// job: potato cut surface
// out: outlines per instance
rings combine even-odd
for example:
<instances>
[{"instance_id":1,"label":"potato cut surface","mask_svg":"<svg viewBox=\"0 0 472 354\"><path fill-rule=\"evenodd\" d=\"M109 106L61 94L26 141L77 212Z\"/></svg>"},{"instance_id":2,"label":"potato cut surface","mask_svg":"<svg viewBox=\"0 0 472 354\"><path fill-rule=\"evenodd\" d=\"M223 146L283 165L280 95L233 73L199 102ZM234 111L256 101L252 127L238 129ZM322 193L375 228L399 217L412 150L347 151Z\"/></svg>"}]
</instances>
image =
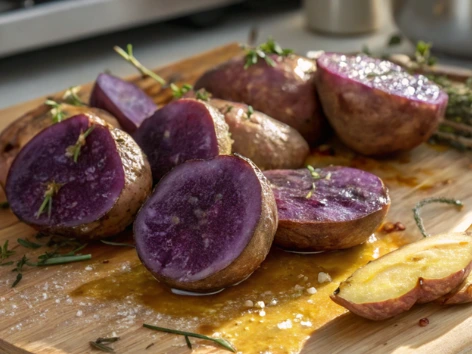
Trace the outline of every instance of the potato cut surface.
<instances>
[{"instance_id":1,"label":"potato cut surface","mask_svg":"<svg viewBox=\"0 0 472 354\"><path fill-rule=\"evenodd\" d=\"M420 280L437 280L446 279L450 276L467 268L472 261L472 238L464 234L444 234L430 237L403 247L372 262L357 271L353 275L340 285L338 296L346 300L357 304L379 302L400 297L415 288Z\"/></svg>"}]
</instances>

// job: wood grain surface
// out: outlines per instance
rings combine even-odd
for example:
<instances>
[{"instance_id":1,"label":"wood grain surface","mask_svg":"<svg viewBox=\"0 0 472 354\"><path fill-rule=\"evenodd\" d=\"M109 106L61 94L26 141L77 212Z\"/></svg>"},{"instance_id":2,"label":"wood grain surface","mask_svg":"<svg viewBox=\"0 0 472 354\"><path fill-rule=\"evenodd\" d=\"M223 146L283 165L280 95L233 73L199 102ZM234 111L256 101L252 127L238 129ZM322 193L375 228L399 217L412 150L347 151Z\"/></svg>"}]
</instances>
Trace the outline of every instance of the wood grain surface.
<instances>
[{"instance_id":1,"label":"wood grain surface","mask_svg":"<svg viewBox=\"0 0 472 354\"><path fill-rule=\"evenodd\" d=\"M16 288L10 288L15 276L10 267L0 267L0 353L100 353L91 350L88 341L101 336L110 336L115 332L122 338L115 347L117 353L189 353L181 337L153 332L142 328L142 322L156 322L159 316L145 305L134 303L131 297L119 303L109 301L99 302L70 296L72 291L87 281L98 280L112 273L128 269L139 263L133 248L107 247L102 244L87 246L86 252L93 255L93 260L55 267L29 268L24 272L24 278ZM354 165L376 173L383 178L391 192L392 204L387 220L400 221L406 225L409 237L421 237L414 224L411 210L417 201L426 197L443 196L460 198L466 204L461 213L449 206L428 206L422 214L429 233L465 230L472 222L472 154L458 152L452 149L432 147L425 144L407 154L392 159L379 161L357 157L349 152L331 161L322 160L323 165L330 162ZM429 304L414 307L411 311L384 322L367 321L348 313L335 319L313 333L304 346L302 353L472 353L472 305L449 307ZM165 79L177 82L193 82L205 70L232 57L241 50L236 44L231 44L156 70ZM0 210L0 245L7 239L17 252L14 261L24 250L16 243L17 237L32 237L36 231L18 221L9 210ZM0 131L18 117L42 103L44 98L35 100L0 111ZM135 77L131 79L147 92L159 105L167 102L171 96L169 90L163 90L151 80ZM215 347L198 345L196 352L221 352ZM418 320L426 316L431 323L426 327L418 327ZM30 258L43 252L26 250ZM318 156L311 156L308 162L320 163ZM90 90L91 84L86 84L83 89Z\"/></svg>"}]
</instances>

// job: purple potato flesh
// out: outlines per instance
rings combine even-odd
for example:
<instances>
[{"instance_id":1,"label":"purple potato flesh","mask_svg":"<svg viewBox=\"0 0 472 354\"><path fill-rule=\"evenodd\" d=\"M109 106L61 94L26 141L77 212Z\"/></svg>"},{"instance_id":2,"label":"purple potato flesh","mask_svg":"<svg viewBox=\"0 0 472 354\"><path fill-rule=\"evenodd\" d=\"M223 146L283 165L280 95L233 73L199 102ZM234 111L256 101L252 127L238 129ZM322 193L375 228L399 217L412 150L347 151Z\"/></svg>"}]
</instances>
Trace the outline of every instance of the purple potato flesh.
<instances>
[{"instance_id":1,"label":"purple potato flesh","mask_svg":"<svg viewBox=\"0 0 472 354\"><path fill-rule=\"evenodd\" d=\"M231 142L228 131L228 127L222 114L202 101L191 99L182 99L172 102L157 111L143 123L133 136L148 158L150 163L155 183L174 167L190 159L209 159L221 154L229 154L231 150Z\"/></svg>"},{"instance_id":2,"label":"purple potato flesh","mask_svg":"<svg viewBox=\"0 0 472 354\"><path fill-rule=\"evenodd\" d=\"M130 223L138 208L151 189L151 177L150 168L143 154L130 136L118 129L114 129L101 120L81 114L44 129L26 144L16 157L10 169L6 186L6 192L12 211L24 222L44 232L86 238L99 238L112 235L123 230ZM92 127L93 128L82 144L76 163L68 151L70 147L75 145L79 136ZM53 182L59 189L52 195L50 216L47 207L38 215L41 206L45 198L45 192Z\"/></svg>"},{"instance_id":3,"label":"purple potato flesh","mask_svg":"<svg viewBox=\"0 0 472 354\"><path fill-rule=\"evenodd\" d=\"M107 111L117 118L123 129L128 133L132 133L141 125L144 120L150 116L156 111L157 107L151 98L137 86L131 83L111 75L102 73L97 78L90 97L90 106L103 109Z\"/></svg>"},{"instance_id":4,"label":"purple potato flesh","mask_svg":"<svg viewBox=\"0 0 472 354\"><path fill-rule=\"evenodd\" d=\"M237 283L248 277L260 264L265 258L270 248L276 228L277 216L274 198L268 183L260 171L251 161L241 157L231 156L219 156L210 160L196 160L188 161L176 167L161 180L150 197L139 212L134 225L134 233L138 255L143 263L156 278L174 288L199 292L217 290Z\"/></svg>"},{"instance_id":5,"label":"purple potato flesh","mask_svg":"<svg viewBox=\"0 0 472 354\"><path fill-rule=\"evenodd\" d=\"M339 137L347 146L360 153L367 155L383 155L413 148L429 139L444 115L449 97L435 84L422 75L411 75L399 66L388 61L362 56L349 56L333 53L321 55L317 62L316 85L325 114Z\"/></svg>"},{"instance_id":6,"label":"purple potato flesh","mask_svg":"<svg viewBox=\"0 0 472 354\"><path fill-rule=\"evenodd\" d=\"M279 226L275 239L275 243L286 249L308 251L321 251L348 248L364 242L377 228L381 223L389 207L390 203L388 192L382 181L376 176L367 172L352 168L344 167L328 167L320 169L315 169L313 173L308 169L288 170L276 170L263 172L271 184L276 200L279 218Z\"/></svg>"},{"instance_id":7,"label":"purple potato flesh","mask_svg":"<svg viewBox=\"0 0 472 354\"><path fill-rule=\"evenodd\" d=\"M211 93L213 97L236 102L242 102L251 106L256 110L264 113L296 129L306 140L309 144L313 144L322 136L325 126L325 121L317 95L314 80L316 68L315 63L309 59L294 55L283 57L270 55L276 65L270 66L264 60L260 60L254 65L245 68L245 57L237 57L205 73L200 77L195 85L196 89L204 88Z\"/></svg>"}]
</instances>

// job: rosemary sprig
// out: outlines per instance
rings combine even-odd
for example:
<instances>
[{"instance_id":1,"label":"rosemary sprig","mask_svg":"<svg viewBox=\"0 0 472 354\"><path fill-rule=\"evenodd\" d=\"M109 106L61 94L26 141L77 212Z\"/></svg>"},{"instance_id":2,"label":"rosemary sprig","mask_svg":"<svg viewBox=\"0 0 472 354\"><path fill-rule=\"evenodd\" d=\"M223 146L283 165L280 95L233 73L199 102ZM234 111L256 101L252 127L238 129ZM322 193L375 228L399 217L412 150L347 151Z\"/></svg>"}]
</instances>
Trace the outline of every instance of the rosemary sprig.
<instances>
[{"instance_id":1,"label":"rosemary sprig","mask_svg":"<svg viewBox=\"0 0 472 354\"><path fill-rule=\"evenodd\" d=\"M67 103L76 106L84 106L87 105L83 102L82 102L78 95L78 91L79 93L81 88L80 86L73 86L68 89L65 92L63 96L63 100Z\"/></svg>"},{"instance_id":2,"label":"rosemary sprig","mask_svg":"<svg viewBox=\"0 0 472 354\"><path fill-rule=\"evenodd\" d=\"M53 123L57 123L62 121L65 117L65 115L62 111L62 109L61 104L55 101L47 99L44 103L52 108L50 112L52 117Z\"/></svg>"},{"instance_id":3,"label":"rosemary sprig","mask_svg":"<svg viewBox=\"0 0 472 354\"><path fill-rule=\"evenodd\" d=\"M52 206L52 199L54 195L58 192L61 186L61 185L53 181L49 183L48 182L46 190L44 194L44 199L37 213L36 214L36 218L39 218L46 208L47 206L48 214L48 218L49 220L51 216Z\"/></svg>"},{"instance_id":4,"label":"rosemary sprig","mask_svg":"<svg viewBox=\"0 0 472 354\"><path fill-rule=\"evenodd\" d=\"M166 81L161 77L152 71L147 68L143 65L134 57L133 52L133 48L131 44L127 44L127 51L124 50L118 46L114 47L115 52L116 52L127 61L129 62L138 69L143 76L148 76L150 77L162 85L166 85Z\"/></svg>"},{"instance_id":5,"label":"rosemary sprig","mask_svg":"<svg viewBox=\"0 0 472 354\"><path fill-rule=\"evenodd\" d=\"M80 133L76 143L75 144L68 147L67 146L66 152L66 156L69 157L73 157L73 160L76 164L81 151L81 147L85 145L86 143L86 139L89 135L94 129L96 125L91 125L86 131L82 133L83 132Z\"/></svg>"},{"instance_id":6,"label":"rosemary sprig","mask_svg":"<svg viewBox=\"0 0 472 354\"><path fill-rule=\"evenodd\" d=\"M192 345L188 336L186 334L185 339L186 343L188 348L190 349L194 349L192 347Z\"/></svg>"},{"instance_id":7,"label":"rosemary sprig","mask_svg":"<svg viewBox=\"0 0 472 354\"><path fill-rule=\"evenodd\" d=\"M119 246L130 247L135 248L135 246L131 244L124 243L110 242L112 241L101 240L102 243L109 245L115 246Z\"/></svg>"},{"instance_id":8,"label":"rosemary sprig","mask_svg":"<svg viewBox=\"0 0 472 354\"><path fill-rule=\"evenodd\" d=\"M439 197L431 198L424 199L418 202L413 209L414 217L416 223L423 237L428 237L429 235L425 230L423 222L419 212L422 207L428 204L435 203L444 203L453 205L462 208L464 204L459 200L447 198Z\"/></svg>"},{"instance_id":9,"label":"rosemary sprig","mask_svg":"<svg viewBox=\"0 0 472 354\"><path fill-rule=\"evenodd\" d=\"M24 239L18 238L17 241L20 245L26 248L33 249L37 249L43 246L40 244L35 243Z\"/></svg>"},{"instance_id":10,"label":"rosemary sprig","mask_svg":"<svg viewBox=\"0 0 472 354\"><path fill-rule=\"evenodd\" d=\"M244 47L246 50L244 70L252 65L256 64L259 58L264 60L269 66L275 66L275 62L270 58L269 54L275 54L286 57L294 52L290 49L282 49L280 45L271 38L266 41L268 42L263 43L256 47Z\"/></svg>"},{"instance_id":11,"label":"rosemary sprig","mask_svg":"<svg viewBox=\"0 0 472 354\"><path fill-rule=\"evenodd\" d=\"M8 209L10 206L8 201L0 203L0 209Z\"/></svg>"},{"instance_id":12,"label":"rosemary sprig","mask_svg":"<svg viewBox=\"0 0 472 354\"><path fill-rule=\"evenodd\" d=\"M181 85L183 86L179 88L178 86L173 83L171 83L170 86L171 89L174 97L176 98L180 98L184 96L185 94L193 89L193 86L189 84L187 84Z\"/></svg>"},{"instance_id":13,"label":"rosemary sprig","mask_svg":"<svg viewBox=\"0 0 472 354\"><path fill-rule=\"evenodd\" d=\"M200 334L189 332L160 327L147 324L143 324L143 327L154 330L169 333L181 335L188 337L198 338L210 341L215 343L219 345L225 349L232 352L236 352L236 349L229 342L222 338L215 338L207 336Z\"/></svg>"}]
</instances>

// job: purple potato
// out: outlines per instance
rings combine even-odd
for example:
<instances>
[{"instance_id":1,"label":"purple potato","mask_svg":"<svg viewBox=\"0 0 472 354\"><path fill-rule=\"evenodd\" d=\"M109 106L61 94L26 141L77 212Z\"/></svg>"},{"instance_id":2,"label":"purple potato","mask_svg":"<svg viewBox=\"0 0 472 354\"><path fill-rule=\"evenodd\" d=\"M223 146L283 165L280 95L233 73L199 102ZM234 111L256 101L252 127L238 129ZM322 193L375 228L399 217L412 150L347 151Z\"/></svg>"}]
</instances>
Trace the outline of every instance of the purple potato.
<instances>
[{"instance_id":1,"label":"purple potato","mask_svg":"<svg viewBox=\"0 0 472 354\"><path fill-rule=\"evenodd\" d=\"M150 116L157 110L157 106L149 96L134 84L109 74L101 73L97 78L90 97L90 106L104 109L116 117L125 131L131 134L141 125L144 120Z\"/></svg>"},{"instance_id":2,"label":"purple potato","mask_svg":"<svg viewBox=\"0 0 472 354\"><path fill-rule=\"evenodd\" d=\"M217 99L211 99L208 103L219 110L224 116L233 140L232 151L242 155L250 159L262 170L276 169L290 169L302 167L304 162L310 151L307 142L295 129L260 112L256 111L249 113L247 104L238 103Z\"/></svg>"},{"instance_id":3,"label":"purple potato","mask_svg":"<svg viewBox=\"0 0 472 354\"><path fill-rule=\"evenodd\" d=\"M329 121L339 137L347 146L360 153L367 155L382 155L404 150L409 150L428 140L435 130L444 115L449 97L435 84L422 75L412 76L399 66L388 61L362 56L348 56L340 54L330 53L321 56L317 61L316 83L323 109Z\"/></svg>"},{"instance_id":4,"label":"purple potato","mask_svg":"<svg viewBox=\"0 0 472 354\"><path fill-rule=\"evenodd\" d=\"M82 239L97 239L111 236L123 230L132 222L137 211L151 191L152 181L150 167L144 155L132 138L126 133L110 126L103 121L81 114L44 129L22 148L12 165L6 182L6 194L12 210L19 219L44 233L70 236ZM80 152L75 162L71 147L80 145ZM48 191L50 198L49 203L47 197ZM86 136L82 135L86 132L90 133Z\"/></svg>"},{"instance_id":5,"label":"purple potato","mask_svg":"<svg viewBox=\"0 0 472 354\"><path fill-rule=\"evenodd\" d=\"M277 226L277 212L274 197L269 184L259 169L248 159L237 156L219 156L209 160L196 160L188 161L176 167L161 180L138 214L134 226L134 234L138 255L143 263L156 279L175 289L197 292L212 292L241 282L256 270L269 252Z\"/></svg>"},{"instance_id":6,"label":"purple potato","mask_svg":"<svg viewBox=\"0 0 472 354\"><path fill-rule=\"evenodd\" d=\"M157 111L143 123L133 136L148 158L151 166L154 182L158 181L174 167L190 159L209 159L221 154L231 154L231 141L227 125L222 114L204 102L193 99L181 99L172 102Z\"/></svg>"},{"instance_id":7,"label":"purple potato","mask_svg":"<svg viewBox=\"0 0 472 354\"><path fill-rule=\"evenodd\" d=\"M198 80L195 86L196 89L205 88L216 98L245 103L257 110L296 129L307 141L311 145L321 138L324 132L325 122L315 88L314 79L316 67L314 62L306 58L294 55L286 57L271 55L275 63L273 67L261 60L245 69L245 57L237 57L203 74Z\"/></svg>"},{"instance_id":8,"label":"purple potato","mask_svg":"<svg viewBox=\"0 0 472 354\"><path fill-rule=\"evenodd\" d=\"M327 167L320 169L276 170L263 172L270 182L276 200L279 218L278 230L274 242L284 249L302 251L324 251L348 248L365 242L368 238L381 224L389 208L390 200L387 189L379 177L364 171L347 167Z\"/></svg>"}]
</instances>

